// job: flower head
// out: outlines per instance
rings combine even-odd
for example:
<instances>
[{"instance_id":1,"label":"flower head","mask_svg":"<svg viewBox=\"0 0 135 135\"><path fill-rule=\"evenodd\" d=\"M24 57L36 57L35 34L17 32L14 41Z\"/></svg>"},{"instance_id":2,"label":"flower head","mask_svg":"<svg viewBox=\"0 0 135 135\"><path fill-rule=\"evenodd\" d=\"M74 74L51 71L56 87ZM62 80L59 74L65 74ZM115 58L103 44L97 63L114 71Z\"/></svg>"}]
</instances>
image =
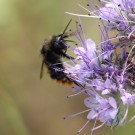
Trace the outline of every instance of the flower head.
<instances>
[{"instance_id":1,"label":"flower head","mask_svg":"<svg viewBox=\"0 0 135 135\"><path fill-rule=\"evenodd\" d=\"M96 5L95 8L89 3L90 10L81 6L83 8L90 14L88 15L70 14L79 16L101 18L99 25L100 37L100 41L97 45L92 39L88 38L87 39L82 37L78 29L78 25L81 27L82 24L77 24L77 34L74 35L77 39L78 43L75 48L71 48L75 55L75 59L72 59L70 63L68 62L64 62L65 71L63 70L64 74L76 84L73 88L73 92L76 93L70 96L74 96L79 94L83 94L87 97L84 100L84 105L89 109L80 113L88 112L87 117L88 121L86 123L83 127L85 127L90 121L95 120L95 123L91 131L93 131L101 127L105 124L109 126L113 127L117 125L121 125L125 122L128 112L128 106L134 105L135 99L135 34L134 36L135 28L135 0L108 0L110 1L103 0L99 0L103 7ZM117 30L116 36L110 36L110 34L113 29ZM98 120L102 123L100 126L96 126L96 121ZM79 132L83 129L84 128L80 128ZM135 117L133 115L132 121Z\"/></svg>"},{"instance_id":2,"label":"flower head","mask_svg":"<svg viewBox=\"0 0 135 135\"><path fill-rule=\"evenodd\" d=\"M135 100L135 63L133 62L135 58L134 53L135 44L130 47L125 46L130 42L125 40L123 45L121 40L115 41L111 40L114 38L108 36L109 29L108 31L107 27L109 26L104 26L103 32L101 36L105 38L100 41L100 44L98 45L91 39L87 39L82 41L83 37L77 38L79 39L79 43L76 48L73 49L74 54L75 52L76 57L71 64L65 62L65 68L64 72L71 80L75 80L81 87L79 85L73 86L76 90L74 95L82 94L82 93L86 95L86 98L84 100L84 105L89 108L89 112L87 116L88 121L86 125L91 121L95 119L95 124L91 131L93 131L101 127L105 124L112 127L123 124L126 119L128 112L128 107L134 104ZM96 126L96 121L98 120L103 123L99 126ZM80 34L77 35L80 36Z\"/></svg>"}]
</instances>

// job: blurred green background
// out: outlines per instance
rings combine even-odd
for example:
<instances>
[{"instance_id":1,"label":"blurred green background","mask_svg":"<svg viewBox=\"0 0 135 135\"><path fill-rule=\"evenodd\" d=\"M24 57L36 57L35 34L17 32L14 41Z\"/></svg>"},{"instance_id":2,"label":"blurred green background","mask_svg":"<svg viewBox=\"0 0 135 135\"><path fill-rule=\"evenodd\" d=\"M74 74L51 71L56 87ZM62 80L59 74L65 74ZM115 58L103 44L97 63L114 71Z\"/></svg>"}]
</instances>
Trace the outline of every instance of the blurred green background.
<instances>
[{"instance_id":1,"label":"blurred green background","mask_svg":"<svg viewBox=\"0 0 135 135\"><path fill-rule=\"evenodd\" d=\"M46 74L46 69L44 73L44 77L41 81L39 78L39 75L41 63L41 57L39 52L41 44L44 38L50 35L60 33L65 27L67 23L72 17L73 19L71 26L75 27L74 26L74 21L78 18L70 16L64 13L66 11L81 13L80 9L77 5L77 3L85 3L85 1L80 1L76 0L72 1L62 0L0 0L0 68L0 135L75 135L76 133L82 126L86 121L86 114L72 118L73 119L63 120L63 117L86 109L83 104L83 98L85 97L80 96L73 98L67 99L66 96L71 93L70 88L66 87L60 86L50 79L48 74ZM95 131L94 135L108 135L113 134L117 135L120 134L124 135L128 134L133 135L135 131L133 122L123 127L117 128L116 131L111 131L109 128L105 127L97 131ZM95 40L97 39L97 34L96 21L86 18L82 20L85 27L87 27L86 33L90 36ZM89 135L89 130L92 125L91 123L83 132L82 134ZM133 115L133 110L131 114Z\"/></svg>"}]
</instances>

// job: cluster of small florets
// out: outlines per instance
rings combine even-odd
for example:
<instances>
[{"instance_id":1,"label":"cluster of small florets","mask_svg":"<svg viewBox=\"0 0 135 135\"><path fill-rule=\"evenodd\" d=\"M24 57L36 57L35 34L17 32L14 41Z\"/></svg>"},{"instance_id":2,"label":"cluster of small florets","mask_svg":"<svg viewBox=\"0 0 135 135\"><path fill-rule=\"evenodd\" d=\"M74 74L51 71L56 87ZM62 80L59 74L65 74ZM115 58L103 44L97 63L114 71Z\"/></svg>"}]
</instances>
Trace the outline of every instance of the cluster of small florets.
<instances>
[{"instance_id":1,"label":"cluster of small florets","mask_svg":"<svg viewBox=\"0 0 135 135\"><path fill-rule=\"evenodd\" d=\"M89 3L87 5L90 9L82 7L89 13L86 15L76 14L70 13L70 14L79 16L100 18L100 22L102 22L102 28L99 24L99 30L101 31L100 38L100 44L97 45L92 39L83 39L79 32L76 36L79 42L79 44L73 50L76 56L75 61L72 60L72 64L67 63L65 64L66 70L64 71L67 75L71 79L76 81L78 85L73 87L74 95L83 94L88 98L84 99L84 104L89 109L83 112L88 112L87 118L88 120L84 126L79 132L91 121L95 120L94 127L90 130L93 131L101 127L105 124L109 126L114 127L118 125L122 125L125 121L128 113L128 107L134 104L135 100L135 34L135 0L109 0L111 1L100 0L100 6L96 5L94 6ZM113 29L117 30L116 36L110 37L109 34ZM97 119L103 123L100 125L96 126ZM129 120L129 121L133 120L134 116Z\"/></svg>"}]
</instances>

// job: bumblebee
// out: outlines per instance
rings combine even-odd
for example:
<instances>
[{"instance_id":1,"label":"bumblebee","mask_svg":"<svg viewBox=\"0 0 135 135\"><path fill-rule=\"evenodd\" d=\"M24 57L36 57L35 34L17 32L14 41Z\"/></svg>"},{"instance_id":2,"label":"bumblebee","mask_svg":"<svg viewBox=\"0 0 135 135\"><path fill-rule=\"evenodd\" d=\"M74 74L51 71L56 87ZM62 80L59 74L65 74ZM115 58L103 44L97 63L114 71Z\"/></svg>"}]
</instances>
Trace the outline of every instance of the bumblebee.
<instances>
[{"instance_id":1,"label":"bumblebee","mask_svg":"<svg viewBox=\"0 0 135 135\"><path fill-rule=\"evenodd\" d=\"M43 70L44 64L47 68L51 78L63 84L72 84L71 78L70 80L63 71L64 71L64 67L61 58L63 57L68 59L72 59L74 58L70 56L66 53L67 51L67 47L66 42L69 41L65 39L72 35L68 33L66 33L66 31L68 27L71 22L71 20L70 20L67 25L62 34L50 36L50 37L45 39L42 45L40 52L43 58L41 67L40 76L40 80L43 76Z\"/></svg>"}]
</instances>

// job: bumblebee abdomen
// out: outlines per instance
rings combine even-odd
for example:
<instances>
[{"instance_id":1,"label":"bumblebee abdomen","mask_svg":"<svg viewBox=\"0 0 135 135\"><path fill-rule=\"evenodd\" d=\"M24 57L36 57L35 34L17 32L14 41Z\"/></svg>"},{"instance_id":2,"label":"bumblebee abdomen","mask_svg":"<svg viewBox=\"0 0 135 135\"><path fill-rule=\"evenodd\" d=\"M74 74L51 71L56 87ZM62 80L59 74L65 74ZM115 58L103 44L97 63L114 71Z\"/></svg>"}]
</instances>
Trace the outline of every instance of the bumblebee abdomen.
<instances>
[{"instance_id":1,"label":"bumblebee abdomen","mask_svg":"<svg viewBox=\"0 0 135 135\"><path fill-rule=\"evenodd\" d=\"M49 72L51 78L55 80L59 83L64 84L72 84L72 80L71 82L70 79L61 71L55 71L55 69L50 69Z\"/></svg>"}]
</instances>

